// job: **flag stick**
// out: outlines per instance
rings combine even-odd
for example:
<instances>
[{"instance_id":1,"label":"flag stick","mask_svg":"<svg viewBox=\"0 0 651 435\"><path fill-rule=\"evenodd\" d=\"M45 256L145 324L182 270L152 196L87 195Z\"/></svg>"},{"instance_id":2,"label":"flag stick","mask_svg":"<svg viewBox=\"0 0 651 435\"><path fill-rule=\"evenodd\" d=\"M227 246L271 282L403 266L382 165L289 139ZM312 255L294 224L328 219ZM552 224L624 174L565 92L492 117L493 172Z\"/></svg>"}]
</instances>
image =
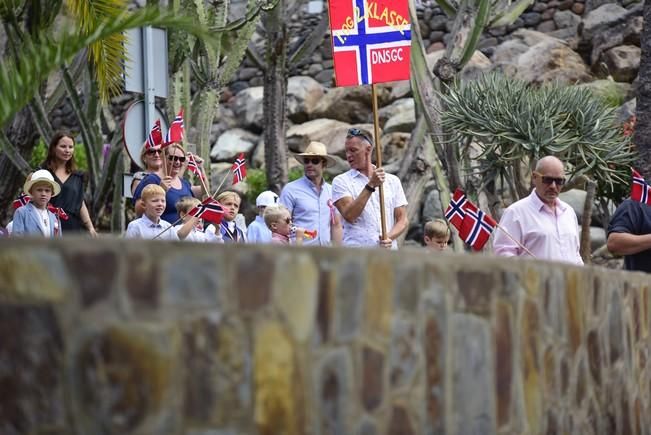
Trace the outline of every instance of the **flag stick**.
<instances>
[{"instance_id":1,"label":"flag stick","mask_svg":"<svg viewBox=\"0 0 651 435\"><path fill-rule=\"evenodd\" d=\"M376 88L376 84L371 84L372 96L372 105L374 124L375 147L376 155L376 165L379 169L382 165L382 156L380 132L378 109ZM386 239L387 235L385 210L384 201L384 192L383 183L379 185L380 214L381 222L381 234L382 240Z\"/></svg>"},{"instance_id":2,"label":"flag stick","mask_svg":"<svg viewBox=\"0 0 651 435\"><path fill-rule=\"evenodd\" d=\"M229 176L231 176L232 172L232 168L231 166L231 170L228 171L215 191L216 192L212 195L213 199L217 194L224 183Z\"/></svg>"},{"instance_id":3,"label":"flag stick","mask_svg":"<svg viewBox=\"0 0 651 435\"><path fill-rule=\"evenodd\" d=\"M533 258L537 258L534 254L517 240L506 231L503 227L496 223L496 227L501 230L504 234L514 242L528 254Z\"/></svg>"},{"instance_id":4,"label":"flag stick","mask_svg":"<svg viewBox=\"0 0 651 435\"><path fill-rule=\"evenodd\" d=\"M179 218L169 227L164 230L155 236L152 240L156 239L161 236L168 231L178 224L181 220L182 222L182 218Z\"/></svg>"}]
</instances>

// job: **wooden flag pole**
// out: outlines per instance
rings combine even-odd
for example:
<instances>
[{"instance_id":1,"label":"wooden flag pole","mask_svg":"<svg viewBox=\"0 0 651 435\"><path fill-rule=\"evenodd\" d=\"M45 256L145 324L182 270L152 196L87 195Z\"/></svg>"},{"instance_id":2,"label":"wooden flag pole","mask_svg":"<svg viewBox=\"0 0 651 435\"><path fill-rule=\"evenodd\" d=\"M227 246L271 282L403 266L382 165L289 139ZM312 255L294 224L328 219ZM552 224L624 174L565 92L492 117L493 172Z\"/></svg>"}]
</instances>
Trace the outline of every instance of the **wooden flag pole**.
<instances>
[{"instance_id":1,"label":"wooden flag pole","mask_svg":"<svg viewBox=\"0 0 651 435\"><path fill-rule=\"evenodd\" d=\"M175 226L180 222L182 221L182 218L180 218L175 221L175 222L171 224L172 225L156 235L152 240L154 240L158 238L171 229Z\"/></svg>"},{"instance_id":2,"label":"wooden flag pole","mask_svg":"<svg viewBox=\"0 0 651 435\"><path fill-rule=\"evenodd\" d=\"M372 96L372 105L374 124L375 150L376 158L376 164L377 168L382 167L382 154L380 132L377 98L376 88L376 84L371 84ZM384 198L384 188L383 184L380 184L379 189L380 210L381 224L381 232L382 240L387 239L387 234Z\"/></svg>"},{"instance_id":3,"label":"wooden flag pole","mask_svg":"<svg viewBox=\"0 0 651 435\"><path fill-rule=\"evenodd\" d=\"M218 193L220 189L228 177L232 175L232 168L231 166L231 170L229 170L215 191L216 192L212 195L213 199Z\"/></svg>"},{"instance_id":4,"label":"wooden flag pole","mask_svg":"<svg viewBox=\"0 0 651 435\"><path fill-rule=\"evenodd\" d=\"M496 227L500 230L510 239L526 252L528 254L533 258L537 258L530 250L523 245L506 231L503 227L496 223Z\"/></svg>"}]
</instances>

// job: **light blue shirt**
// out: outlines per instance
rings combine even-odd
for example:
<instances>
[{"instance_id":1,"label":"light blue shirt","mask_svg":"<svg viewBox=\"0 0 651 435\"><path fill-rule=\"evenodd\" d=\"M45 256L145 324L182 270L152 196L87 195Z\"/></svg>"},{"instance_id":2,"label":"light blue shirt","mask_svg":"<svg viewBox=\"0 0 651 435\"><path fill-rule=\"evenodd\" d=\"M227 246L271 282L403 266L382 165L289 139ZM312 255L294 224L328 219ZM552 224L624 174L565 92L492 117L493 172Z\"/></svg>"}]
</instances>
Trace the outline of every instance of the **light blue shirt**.
<instances>
[{"instance_id":1,"label":"light blue shirt","mask_svg":"<svg viewBox=\"0 0 651 435\"><path fill-rule=\"evenodd\" d=\"M253 222L250 223L247 229L247 243L270 243L272 238L272 233L266 225L263 217L258 215Z\"/></svg>"},{"instance_id":2,"label":"light blue shirt","mask_svg":"<svg viewBox=\"0 0 651 435\"><path fill-rule=\"evenodd\" d=\"M294 224L307 230L317 230L317 237L314 239L305 239L303 245L317 245L326 246L331 245L331 209L327 203L332 200L332 186L323 180L320 191L318 192L315 184L305 176L287 184L282 190L278 201L288 209L292 217Z\"/></svg>"},{"instance_id":3,"label":"light blue shirt","mask_svg":"<svg viewBox=\"0 0 651 435\"><path fill-rule=\"evenodd\" d=\"M125 237L128 238L152 239L171 226L171 224L161 218L158 223L152 221L144 214L139 218L134 220L129 223L126 232ZM156 239L159 240L179 240L175 230L174 229L170 229Z\"/></svg>"}]
</instances>

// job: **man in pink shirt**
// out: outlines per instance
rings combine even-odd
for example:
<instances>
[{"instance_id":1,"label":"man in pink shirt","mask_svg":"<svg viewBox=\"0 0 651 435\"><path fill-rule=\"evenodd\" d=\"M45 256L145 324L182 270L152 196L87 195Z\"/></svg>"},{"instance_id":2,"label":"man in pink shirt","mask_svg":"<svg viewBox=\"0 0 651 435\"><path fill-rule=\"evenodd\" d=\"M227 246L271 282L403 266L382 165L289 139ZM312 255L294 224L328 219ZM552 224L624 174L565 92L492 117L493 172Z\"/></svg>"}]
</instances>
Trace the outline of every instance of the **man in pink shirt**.
<instances>
[{"instance_id":1,"label":"man in pink shirt","mask_svg":"<svg viewBox=\"0 0 651 435\"><path fill-rule=\"evenodd\" d=\"M535 187L529 196L516 202L506 209L499 223L501 227L530 251L536 258L559 261L582 265L583 262L579 252L580 243L577 218L575 212L569 205L557 198L566 180L563 164L557 157L547 156L539 160L532 175L532 181ZM531 257L528 253L507 236L503 231L499 230L495 233L493 244L494 251L497 255L506 256L520 256Z\"/></svg>"}]
</instances>

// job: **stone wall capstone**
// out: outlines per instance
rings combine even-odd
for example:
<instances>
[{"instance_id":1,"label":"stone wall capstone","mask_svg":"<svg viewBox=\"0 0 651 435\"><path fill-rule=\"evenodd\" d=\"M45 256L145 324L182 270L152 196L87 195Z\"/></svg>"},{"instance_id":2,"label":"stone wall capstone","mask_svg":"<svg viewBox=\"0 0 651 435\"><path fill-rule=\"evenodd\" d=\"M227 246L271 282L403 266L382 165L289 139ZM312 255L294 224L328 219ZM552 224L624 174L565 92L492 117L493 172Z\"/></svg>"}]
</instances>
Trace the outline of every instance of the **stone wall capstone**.
<instances>
[{"instance_id":1,"label":"stone wall capstone","mask_svg":"<svg viewBox=\"0 0 651 435\"><path fill-rule=\"evenodd\" d=\"M477 255L434 255L423 250L387 252L377 250L244 246L206 246L180 243L138 242L112 239L47 241L7 239L0 241L0 427L2 435L28 434L318 434L648 434L651 423L651 304L649 275L524 260L509 260Z\"/></svg>"}]
</instances>

